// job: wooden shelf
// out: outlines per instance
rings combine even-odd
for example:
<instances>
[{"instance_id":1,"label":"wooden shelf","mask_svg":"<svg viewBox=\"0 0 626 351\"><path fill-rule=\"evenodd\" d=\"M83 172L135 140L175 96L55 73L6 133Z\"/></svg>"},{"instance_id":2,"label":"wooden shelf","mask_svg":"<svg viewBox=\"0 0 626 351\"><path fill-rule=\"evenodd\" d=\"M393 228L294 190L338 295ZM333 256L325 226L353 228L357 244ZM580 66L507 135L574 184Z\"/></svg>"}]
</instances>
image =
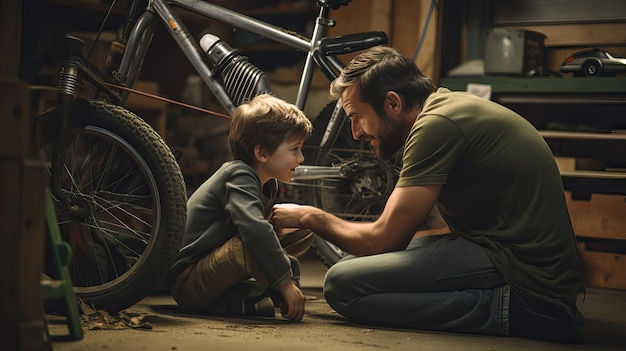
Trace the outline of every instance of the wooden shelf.
<instances>
[{"instance_id":1,"label":"wooden shelf","mask_svg":"<svg viewBox=\"0 0 626 351\"><path fill-rule=\"evenodd\" d=\"M574 198L584 200L589 200L594 193L621 195L626 195L626 173L616 172L575 170L573 171L561 171L564 187L566 191L571 191Z\"/></svg>"},{"instance_id":2,"label":"wooden shelf","mask_svg":"<svg viewBox=\"0 0 626 351\"><path fill-rule=\"evenodd\" d=\"M603 94L626 93L626 77L598 77L590 78L544 77L506 77L484 76L477 76L475 77L450 77L442 78L440 85L451 90L461 91L465 91L468 83L483 84L491 86L493 92L499 94L549 93L551 96L555 94Z\"/></svg>"},{"instance_id":3,"label":"wooden shelf","mask_svg":"<svg viewBox=\"0 0 626 351\"><path fill-rule=\"evenodd\" d=\"M558 131L547 131L543 130L538 132L546 139L554 139L575 140L590 141L588 140L609 141L613 141L626 142L626 133L596 133L580 132Z\"/></svg>"},{"instance_id":4,"label":"wooden shelf","mask_svg":"<svg viewBox=\"0 0 626 351\"><path fill-rule=\"evenodd\" d=\"M555 155L561 157L570 157L592 159L618 167L626 167L626 133L617 132L613 133L603 125L596 126L599 120L611 119L615 121L625 116L618 113L609 118L607 111L622 111L621 105L626 105L626 78L620 77L569 78L559 77L503 77L482 76L478 77L450 77L442 79L441 85L452 90L465 91L468 83L491 85L493 100L514 110L525 106L534 116L521 112L524 117L535 121L552 118L555 114L562 121L551 121L545 125L549 128L560 128L564 130L539 130ZM589 198L592 193L600 193L626 195L626 173L614 172L607 172L600 170L567 170L561 172L566 190L570 190L578 198ZM588 106L594 106L592 110L596 115L583 116L585 125L578 125L582 119L579 112L583 110L589 111ZM572 116L572 125L566 122ZM626 123L626 120L614 124L618 125ZM572 110L577 116L568 115ZM589 129L597 129L598 132L590 132ZM549 114L541 115L549 110ZM585 128L580 131L575 128Z\"/></svg>"},{"instance_id":5,"label":"wooden shelf","mask_svg":"<svg viewBox=\"0 0 626 351\"><path fill-rule=\"evenodd\" d=\"M490 88L492 100L520 114L538 130L556 157L565 190L568 209L578 241L583 275L586 283L592 286L626 289L626 211L626 116L626 76L623 72L615 76L590 77L558 76L464 76L444 77L448 72L484 50L482 29L507 28L538 31L546 36L543 67L545 72L557 72L564 59L573 52L584 47L601 47L620 57L626 56L626 44L619 37L622 33L625 4L613 0L594 2L557 0L558 3L569 4L565 11L552 11L559 6L551 2L536 0L521 0L514 8L497 1L489 1L492 6L485 24L474 16L472 26L460 10L461 6L444 6L441 27L445 29L440 38L441 59L439 71L439 85L454 91L468 91L468 84L486 85ZM478 14L488 14L478 8ZM465 6L469 1L459 2Z\"/></svg>"},{"instance_id":6,"label":"wooden shelf","mask_svg":"<svg viewBox=\"0 0 626 351\"><path fill-rule=\"evenodd\" d=\"M550 147L555 156L564 157L580 157L592 159L600 159L606 162L618 165L622 163L621 167L626 167L626 157L624 156L626 148L626 134L618 133L597 133L566 131L552 131L540 130L539 132L544 138Z\"/></svg>"}]
</instances>

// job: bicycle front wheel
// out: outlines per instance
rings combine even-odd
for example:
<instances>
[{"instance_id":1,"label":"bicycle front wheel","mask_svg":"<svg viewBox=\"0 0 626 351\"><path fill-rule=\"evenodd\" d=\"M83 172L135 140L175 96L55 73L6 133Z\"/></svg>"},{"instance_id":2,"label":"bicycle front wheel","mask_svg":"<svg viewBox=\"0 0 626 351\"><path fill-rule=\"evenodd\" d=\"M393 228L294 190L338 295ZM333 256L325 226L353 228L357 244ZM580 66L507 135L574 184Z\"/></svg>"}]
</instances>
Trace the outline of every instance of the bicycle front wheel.
<instances>
[{"instance_id":1,"label":"bicycle front wheel","mask_svg":"<svg viewBox=\"0 0 626 351\"><path fill-rule=\"evenodd\" d=\"M346 220L357 221L374 221L379 217L383 210L388 198L396 184L401 166L401 152L387 161L380 160L372 150L369 144L363 141L353 139L349 121L340 105L331 102L320 114L315 121L314 128L316 132L311 139L311 143L319 145L324 134L330 139L322 146L312 148L314 154L310 156L316 166L336 166L353 165L354 172L342 178L330 178L317 181L312 186L312 199L313 205ZM347 254L336 246L320 237L316 237L313 244L320 259L329 267ZM331 131L325 132L331 120L333 126Z\"/></svg>"},{"instance_id":2,"label":"bicycle front wheel","mask_svg":"<svg viewBox=\"0 0 626 351\"><path fill-rule=\"evenodd\" d=\"M39 141L40 155L48 165L53 164L53 150L62 150L64 160L60 167L60 191L53 195L61 234L72 249L70 272L75 293L82 300L99 308L116 312L134 304L158 287L178 252L186 221L186 190L181 171L171 151L157 133L135 114L121 107L101 101L77 100L70 119L64 144L54 149L60 118L56 112L45 114L38 122L41 137Z\"/></svg>"}]
</instances>

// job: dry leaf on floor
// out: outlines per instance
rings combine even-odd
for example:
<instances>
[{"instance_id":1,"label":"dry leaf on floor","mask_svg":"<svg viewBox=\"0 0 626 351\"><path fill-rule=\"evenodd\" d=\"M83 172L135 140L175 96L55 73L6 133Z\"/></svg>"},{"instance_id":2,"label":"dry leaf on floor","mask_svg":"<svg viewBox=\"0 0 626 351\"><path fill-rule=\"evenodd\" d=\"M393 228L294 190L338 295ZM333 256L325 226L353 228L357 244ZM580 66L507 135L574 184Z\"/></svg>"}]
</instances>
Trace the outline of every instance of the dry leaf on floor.
<instances>
[{"instance_id":1,"label":"dry leaf on floor","mask_svg":"<svg viewBox=\"0 0 626 351\"><path fill-rule=\"evenodd\" d=\"M82 325L89 330L97 330L102 329L115 330L131 328L134 329L152 329L151 325L143 320L144 316L136 313L132 313L128 311L124 310L119 313L119 316L111 316L106 310L96 310L93 306L89 306L79 298L79 306L82 312L81 319Z\"/></svg>"}]
</instances>

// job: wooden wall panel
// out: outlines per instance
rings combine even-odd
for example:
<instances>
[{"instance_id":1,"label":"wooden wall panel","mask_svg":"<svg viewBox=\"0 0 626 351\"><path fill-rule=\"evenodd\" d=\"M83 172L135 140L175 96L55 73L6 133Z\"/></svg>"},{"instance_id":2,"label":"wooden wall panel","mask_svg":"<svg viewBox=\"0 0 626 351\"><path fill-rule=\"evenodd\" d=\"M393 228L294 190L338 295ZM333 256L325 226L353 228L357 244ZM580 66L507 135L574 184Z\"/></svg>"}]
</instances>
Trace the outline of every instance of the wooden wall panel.
<instances>
[{"instance_id":1,"label":"wooden wall panel","mask_svg":"<svg viewBox=\"0 0 626 351\"><path fill-rule=\"evenodd\" d=\"M328 34L331 36L364 31L385 31L389 38L389 44L408 57L413 57L416 48L432 1L396 0L360 0L333 12L332 18L336 20L339 25L329 29ZM427 35L416 61L421 70L430 77L436 80L438 79L439 61L438 57L439 53L438 44L439 11L441 0L437 0L427 31ZM342 60L346 63L353 58L356 54L342 56Z\"/></svg>"},{"instance_id":2,"label":"wooden wall panel","mask_svg":"<svg viewBox=\"0 0 626 351\"><path fill-rule=\"evenodd\" d=\"M395 0L392 22L391 38L391 44L401 52L409 57L413 57L415 51L426 22L429 11L431 5L431 1ZM425 39L415 61L420 69L428 76L437 82L439 78L438 72L439 70L439 12L441 1L435 1L435 5L427 30Z\"/></svg>"},{"instance_id":3,"label":"wooden wall panel","mask_svg":"<svg viewBox=\"0 0 626 351\"><path fill-rule=\"evenodd\" d=\"M371 31L385 31L389 36L390 21L389 16L391 12L392 0L360 0L354 1L336 11L332 11L331 16L338 24L334 27L328 29L328 36L335 36L353 33ZM345 54L340 57L344 63L347 63L359 53Z\"/></svg>"}]
</instances>

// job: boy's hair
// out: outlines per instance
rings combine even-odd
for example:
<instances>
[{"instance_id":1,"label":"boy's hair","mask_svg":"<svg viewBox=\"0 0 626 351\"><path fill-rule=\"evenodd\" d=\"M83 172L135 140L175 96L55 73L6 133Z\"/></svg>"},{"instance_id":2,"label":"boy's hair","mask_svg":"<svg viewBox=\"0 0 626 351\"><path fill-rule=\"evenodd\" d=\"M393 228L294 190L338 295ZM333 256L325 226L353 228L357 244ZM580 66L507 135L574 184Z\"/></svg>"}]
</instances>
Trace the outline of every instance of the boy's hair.
<instances>
[{"instance_id":1,"label":"boy's hair","mask_svg":"<svg viewBox=\"0 0 626 351\"><path fill-rule=\"evenodd\" d=\"M268 94L263 94L253 98L250 102L238 106L233 113L229 135L229 142L234 159L240 159L252 166L257 162L254 153L254 148L258 145L268 153L272 155L283 141L301 138L305 140L311 135L312 125L310 121L301 110L294 105Z\"/></svg>"}]
</instances>

